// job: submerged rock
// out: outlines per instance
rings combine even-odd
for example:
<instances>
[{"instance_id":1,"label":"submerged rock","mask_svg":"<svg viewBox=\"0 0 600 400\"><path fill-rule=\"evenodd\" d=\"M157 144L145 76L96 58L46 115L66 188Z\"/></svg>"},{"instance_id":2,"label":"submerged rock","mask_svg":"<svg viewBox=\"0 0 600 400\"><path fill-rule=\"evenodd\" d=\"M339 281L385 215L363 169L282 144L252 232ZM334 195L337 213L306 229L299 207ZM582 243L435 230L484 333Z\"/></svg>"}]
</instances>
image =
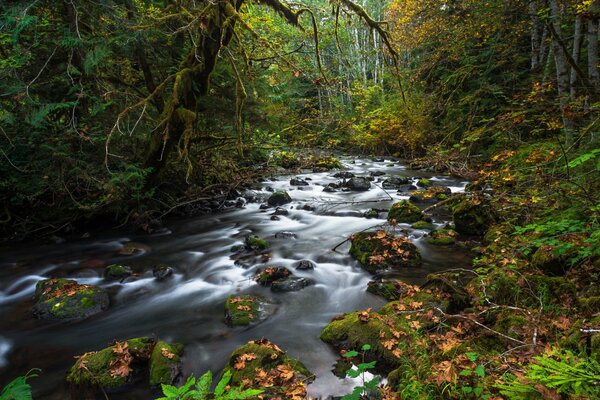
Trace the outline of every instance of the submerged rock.
<instances>
[{"instance_id":1,"label":"submerged rock","mask_svg":"<svg viewBox=\"0 0 600 400\"><path fill-rule=\"evenodd\" d=\"M107 309L109 305L109 298L107 293L102 289L96 286L79 284L76 281L64 279L48 279L37 282L35 296L36 303L33 309L34 313L40 318L44 319L59 320L65 320L84 319Z\"/></svg>"},{"instance_id":2,"label":"submerged rock","mask_svg":"<svg viewBox=\"0 0 600 400\"><path fill-rule=\"evenodd\" d=\"M394 221L397 223L413 223L418 221L422 219L423 214L420 208L416 206L405 200L401 200L400 202L393 204L388 214L388 221Z\"/></svg>"},{"instance_id":3,"label":"submerged rock","mask_svg":"<svg viewBox=\"0 0 600 400\"><path fill-rule=\"evenodd\" d=\"M418 267L422 263L420 254L418 250L410 240L402 237L395 237L390 235L384 231L373 232L375 233L363 232L357 233L351 236L351 242L350 255L360 262L364 269L373 274L378 270L389 269L400 269L408 267Z\"/></svg>"},{"instance_id":4,"label":"submerged rock","mask_svg":"<svg viewBox=\"0 0 600 400\"><path fill-rule=\"evenodd\" d=\"M104 272L105 278L110 279L117 280L121 280L128 277L134 273L130 267L117 264L112 264L107 266Z\"/></svg>"},{"instance_id":5,"label":"submerged rock","mask_svg":"<svg viewBox=\"0 0 600 400\"><path fill-rule=\"evenodd\" d=\"M307 186L310 184L307 182L299 178L292 178L290 181L290 185L295 186Z\"/></svg>"},{"instance_id":6,"label":"submerged rock","mask_svg":"<svg viewBox=\"0 0 600 400\"><path fill-rule=\"evenodd\" d=\"M367 191L371 189L371 183L367 178L361 177L353 177L344 185L349 189L353 191Z\"/></svg>"},{"instance_id":7,"label":"submerged rock","mask_svg":"<svg viewBox=\"0 0 600 400\"><path fill-rule=\"evenodd\" d=\"M300 277L294 277L290 276L290 277L285 278L274 281L271 285L271 290L274 292L287 292L298 291L315 283L311 279Z\"/></svg>"},{"instance_id":8,"label":"submerged rock","mask_svg":"<svg viewBox=\"0 0 600 400\"><path fill-rule=\"evenodd\" d=\"M312 270L316 268L316 264L309 260L301 260L296 264L295 268L299 270Z\"/></svg>"},{"instance_id":9,"label":"submerged rock","mask_svg":"<svg viewBox=\"0 0 600 400\"><path fill-rule=\"evenodd\" d=\"M306 385L314 380L314 375L299 361L288 357L281 348L265 339L250 342L234 351L224 371L232 373L231 386L241 386L245 389L259 389L264 390L263 396L267 399L302 399L306 397ZM293 397L288 393L294 393Z\"/></svg>"},{"instance_id":10,"label":"submerged rock","mask_svg":"<svg viewBox=\"0 0 600 400\"><path fill-rule=\"evenodd\" d=\"M290 196L287 192L283 191L277 191L279 192L274 192L269 198L267 201L269 206L273 207L280 206L293 202Z\"/></svg>"},{"instance_id":11,"label":"submerged rock","mask_svg":"<svg viewBox=\"0 0 600 400\"><path fill-rule=\"evenodd\" d=\"M292 232L285 231L283 232L278 232L275 234L275 238L280 239L297 239L297 235L296 234Z\"/></svg>"},{"instance_id":12,"label":"submerged rock","mask_svg":"<svg viewBox=\"0 0 600 400\"><path fill-rule=\"evenodd\" d=\"M246 295L232 295L228 297L225 306L225 318L227 323L233 326L246 326L259 321L261 304L264 300L258 296Z\"/></svg>"},{"instance_id":13,"label":"submerged rock","mask_svg":"<svg viewBox=\"0 0 600 400\"><path fill-rule=\"evenodd\" d=\"M164 264L158 264L153 267L153 275L156 279L160 281L164 280L173 275L173 269L170 267Z\"/></svg>"},{"instance_id":14,"label":"submerged rock","mask_svg":"<svg viewBox=\"0 0 600 400\"><path fill-rule=\"evenodd\" d=\"M407 177L403 177L396 176L392 177L391 177L384 180L382 185L384 189L398 189L410 183L410 181Z\"/></svg>"},{"instance_id":15,"label":"submerged rock","mask_svg":"<svg viewBox=\"0 0 600 400\"><path fill-rule=\"evenodd\" d=\"M275 211L272 215L275 216L287 216L289 215L289 211L286 209L281 207L277 207Z\"/></svg>"}]
</instances>

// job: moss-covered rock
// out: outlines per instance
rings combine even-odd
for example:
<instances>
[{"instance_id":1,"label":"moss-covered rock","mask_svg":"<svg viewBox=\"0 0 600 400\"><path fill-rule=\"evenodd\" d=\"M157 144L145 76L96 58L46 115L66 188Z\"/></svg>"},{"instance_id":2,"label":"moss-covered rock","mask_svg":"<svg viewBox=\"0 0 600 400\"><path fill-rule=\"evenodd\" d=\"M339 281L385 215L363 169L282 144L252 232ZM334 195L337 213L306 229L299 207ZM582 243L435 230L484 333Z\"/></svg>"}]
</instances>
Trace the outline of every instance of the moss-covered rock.
<instances>
[{"instance_id":1,"label":"moss-covered rock","mask_svg":"<svg viewBox=\"0 0 600 400\"><path fill-rule=\"evenodd\" d=\"M158 341L152 351L149 362L149 382L151 386L158 386L162 384L172 384L181 373L180 357L182 356L184 346L181 344L172 344L162 341Z\"/></svg>"},{"instance_id":2,"label":"moss-covered rock","mask_svg":"<svg viewBox=\"0 0 600 400\"><path fill-rule=\"evenodd\" d=\"M265 267L267 268L257 270L255 277L255 279L260 285L265 286L270 286L274 282L291 276L291 272L287 268L281 267Z\"/></svg>"},{"instance_id":3,"label":"moss-covered rock","mask_svg":"<svg viewBox=\"0 0 600 400\"><path fill-rule=\"evenodd\" d=\"M418 250L410 240L402 237L394 237L383 231L373 233L363 232L352 235L351 242L350 255L360 262L364 269L371 273L384 269L399 269L407 267L418 267L422 263L420 254Z\"/></svg>"},{"instance_id":4,"label":"moss-covered rock","mask_svg":"<svg viewBox=\"0 0 600 400\"><path fill-rule=\"evenodd\" d=\"M117 264L111 264L105 268L104 273L105 278L115 280L121 280L126 278L132 275L133 271L130 267Z\"/></svg>"},{"instance_id":5,"label":"moss-covered rock","mask_svg":"<svg viewBox=\"0 0 600 400\"><path fill-rule=\"evenodd\" d=\"M173 270L170 266L163 264L158 264L153 267L153 275L158 281L162 281L172 276L173 274Z\"/></svg>"},{"instance_id":6,"label":"moss-covered rock","mask_svg":"<svg viewBox=\"0 0 600 400\"><path fill-rule=\"evenodd\" d=\"M472 302L471 298L466 289L466 285L471 281L473 274L466 271L451 271L447 272L434 273L427 275L427 282L421 286L422 289L427 290L435 290L447 294L449 312L454 313L464 310L466 308L471 306Z\"/></svg>"},{"instance_id":7,"label":"moss-covered rock","mask_svg":"<svg viewBox=\"0 0 600 400\"><path fill-rule=\"evenodd\" d=\"M389 278L378 278L378 279L370 281L367 286L367 292L383 297L390 301L398 300L408 291L411 286L405 283L398 279Z\"/></svg>"},{"instance_id":8,"label":"moss-covered rock","mask_svg":"<svg viewBox=\"0 0 600 400\"><path fill-rule=\"evenodd\" d=\"M130 382L143 366L150 358L155 342L149 338L137 338L122 342L118 342L111 346L99 351L86 353L78 358L74 365L70 369L66 377L67 382L76 387L82 388L89 387L98 387L104 390L112 390L120 388Z\"/></svg>"},{"instance_id":9,"label":"moss-covered rock","mask_svg":"<svg viewBox=\"0 0 600 400\"><path fill-rule=\"evenodd\" d=\"M265 250L269 247L269 243L264 239L263 239L256 235L250 235L246 237L245 242L245 246L246 250L252 250L254 251Z\"/></svg>"},{"instance_id":10,"label":"moss-covered rock","mask_svg":"<svg viewBox=\"0 0 600 400\"><path fill-rule=\"evenodd\" d=\"M461 234L468 235L484 235L493 220L491 208L486 200L478 197L465 197L452 207L453 218L456 231Z\"/></svg>"},{"instance_id":11,"label":"moss-covered rock","mask_svg":"<svg viewBox=\"0 0 600 400\"><path fill-rule=\"evenodd\" d=\"M432 231L427 239L427 242L434 245L453 245L456 241L456 237L458 236L457 232L451 229L441 229Z\"/></svg>"},{"instance_id":12,"label":"moss-covered rock","mask_svg":"<svg viewBox=\"0 0 600 400\"><path fill-rule=\"evenodd\" d=\"M364 217L368 219L375 219L379 217L379 213L377 210L373 209L370 210L364 213Z\"/></svg>"},{"instance_id":13,"label":"moss-covered rock","mask_svg":"<svg viewBox=\"0 0 600 400\"><path fill-rule=\"evenodd\" d=\"M569 268L568 261L568 256L565 254L557 254L554 247L545 245L538 248L533 255L531 261L532 266L539 269L545 274L551 276L563 276Z\"/></svg>"},{"instance_id":14,"label":"moss-covered rock","mask_svg":"<svg viewBox=\"0 0 600 400\"><path fill-rule=\"evenodd\" d=\"M275 192L269 197L267 201L269 206L274 207L281 206L292 202L292 199L288 193L284 191L278 191L276 192Z\"/></svg>"},{"instance_id":15,"label":"moss-covered rock","mask_svg":"<svg viewBox=\"0 0 600 400\"><path fill-rule=\"evenodd\" d=\"M388 221L394 221L397 223L412 223L422 220L423 214L420 208L412 204L409 201L403 200L392 205L388 215Z\"/></svg>"},{"instance_id":16,"label":"moss-covered rock","mask_svg":"<svg viewBox=\"0 0 600 400\"><path fill-rule=\"evenodd\" d=\"M269 399L280 398L289 398L288 393L296 393L299 399L306 397L306 385L314 380L314 376L300 361L290 358L281 348L265 339L250 342L234 351L224 371L232 372L231 385L264 390L264 396Z\"/></svg>"},{"instance_id":17,"label":"moss-covered rock","mask_svg":"<svg viewBox=\"0 0 600 400\"><path fill-rule=\"evenodd\" d=\"M367 343L371 346L370 352L378 363L378 368L385 370L390 370L400 366L401 356L412 346L418 345L427 347L426 335L421 333L434 325L429 310L439 308L447 311L448 302L431 293L413 288L412 292L408 293L402 299L388 303L381 310L374 312L367 310L346 314L335 319L324 329L320 337L325 342L339 349L359 349Z\"/></svg>"},{"instance_id":18,"label":"moss-covered rock","mask_svg":"<svg viewBox=\"0 0 600 400\"><path fill-rule=\"evenodd\" d=\"M232 295L228 297L225 306L225 317L228 324L235 326L246 326L252 323L259 321L260 309L260 305L263 300L257 296L247 295Z\"/></svg>"},{"instance_id":19,"label":"moss-covered rock","mask_svg":"<svg viewBox=\"0 0 600 400\"><path fill-rule=\"evenodd\" d=\"M412 203L427 204L433 204L446 199L451 193L451 189L447 187L441 186L432 186L425 190L416 191L412 193L409 199Z\"/></svg>"},{"instance_id":20,"label":"moss-covered rock","mask_svg":"<svg viewBox=\"0 0 600 400\"><path fill-rule=\"evenodd\" d=\"M399 189L403 186L410 184L410 180L406 177L396 176L385 179L382 184L382 185L384 189Z\"/></svg>"},{"instance_id":21,"label":"moss-covered rock","mask_svg":"<svg viewBox=\"0 0 600 400\"><path fill-rule=\"evenodd\" d=\"M38 282L36 286L35 297L36 302L33 309L34 313L40 318L44 319L61 320L66 320L83 319L103 311L107 309L109 305L109 298L107 293L102 289L96 286L79 284L76 281L64 279L46 279Z\"/></svg>"},{"instance_id":22,"label":"moss-covered rock","mask_svg":"<svg viewBox=\"0 0 600 400\"><path fill-rule=\"evenodd\" d=\"M423 178L417 181L417 186L422 187L428 187L432 185L431 181L427 179Z\"/></svg>"},{"instance_id":23,"label":"moss-covered rock","mask_svg":"<svg viewBox=\"0 0 600 400\"><path fill-rule=\"evenodd\" d=\"M411 225L413 229L426 230L432 230L434 227L432 223L425 221L419 221Z\"/></svg>"}]
</instances>

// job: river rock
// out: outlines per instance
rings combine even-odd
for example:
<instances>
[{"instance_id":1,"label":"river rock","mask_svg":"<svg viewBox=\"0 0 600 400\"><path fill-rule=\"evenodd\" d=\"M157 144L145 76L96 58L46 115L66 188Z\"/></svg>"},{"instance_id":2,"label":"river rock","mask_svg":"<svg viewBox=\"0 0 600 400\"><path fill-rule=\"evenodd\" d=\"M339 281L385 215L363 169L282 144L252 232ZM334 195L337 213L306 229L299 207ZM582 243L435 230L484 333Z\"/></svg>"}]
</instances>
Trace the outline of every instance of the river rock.
<instances>
[{"instance_id":1,"label":"river rock","mask_svg":"<svg viewBox=\"0 0 600 400\"><path fill-rule=\"evenodd\" d=\"M271 287L272 292L287 292L298 291L315 283L310 279L301 277L297 277L289 276L289 277L272 282Z\"/></svg>"},{"instance_id":2,"label":"river rock","mask_svg":"<svg viewBox=\"0 0 600 400\"><path fill-rule=\"evenodd\" d=\"M100 388L104 390L113 391L122 388L134 379L143 370L143 366L149 361L156 342L147 337L143 337L120 342L96 352L89 352L79 357L68 373L66 380L75 388L82 390L86 388Z\"/></svg>"},{"instance_id":3,"label":"river rock","mask_svg":"<svg viewBox=\"0 0 600 400\"><path fill-rule=\"evenodd\" d=\"M407 185L410 183L409 179L405 177L396 176L392 177L391 177L384 180L382 185L384 189L398 189L405 185Z\"/></svg>"},{"instance_id":4,"label":"river rock","mask_svg":"<svg viewBox=\"0 0 600 400\"><path fill-rule=\"evenodd\" d=\"M352 173L348 171L340 171L333 175L333 177L343 179L349 179L354 177L356 176Z\"/></svg>"},{"instance_id":5,"label":"river rock","mask_svg":"<svg viewBox=\"0 0 600 400\"><path fill-rule=\"evenodd\" d=\"M456 238L458 235L455 230L449 229L439 229L431 232L427 238L427 242L434 245L452 245L456 242Z\"/></svg>"},{"instance_id":6,"label":"river rock","mask_svg":"<svg viewBox=\"0 0 600 400\"><path fill-rule=\"evenodd\" d=\"M250 295L232 295L228 297L225 306L225 319L228 324L232 326L247 326L260 321L266 308L265 306L269 303L268 300L258 296Z\"/></svg>"},{"instance_id":7,"label":"river rock","mask_svg":"<svg viewBox=\"0 0 600 400\"><path fill-rule=\"evenodd\" d=\"M352 235L351 242L350 255L361 263L364 269L373 274L379 270L390 269L400 269L410 267L418 267L422 263L420 254L418 250L411 241L403 237L395 237L384 231L376 232L360 232Z\"/></svg>"},{"instance_id":8,"label":"river rock","mask_svg":"<svg viewBox=\"0 0 600 400\"><path fill-rule=\"evenodd\" d=\"M388 278L380 278L382 277L376 279L369 282L367 286L367 292L383 297L389 301L399 300L402 296L410 290L411 285L405 283L398 279Z\"/></svg>"},{"instance_id":9,"label":"river rock","mask_svg":"<svg viewBox=\"0 0 600 400\"><path fill-rule=\"evenodd\" d=\"M156 279L160 281L164 280L173 275L173 269L170 267L164 264L158 264L153 267L153 275Z\"/></svg>"},{"instance_id":10,"label":"river rock","mask_svg":"<svg viewBox=\"0 0 600 400\"><path fill-rule=\"evenodd\" d=\"M461 234L468 235L474 235L479 236L484 234L493 221L493 216L491 208L488 201L486 199L476 196L465 197L463 199L452 207L453 218L456 231Z\"/></svg>"},{"instance_id":11,"label":"river rock","mask_svg":"<svg viewBox=\"0 0 600 400\"><path fill-rule=\"evenodd\" d=\"M245 249L249 251L256 251L265 250L269 247L269 243L265 240L256 235L250 235L246 237L245 242Z\"/></svg>"},{"instance_id":12,"label":"river rock","mask_svg":"<svg viewBox=\"0 0 600 400\"><path fill-rule=\"evenodd\" d=\"M275 281L289 277L291 273L287 268L281 267L266 267L268 268L258 270L254 278L260 285L265 286L269 286Z\"/></svg>"},{"instance_id":13,"label":"river rock","mask_svg":"<svg viewBox=\"0 0 600 400\"><path fill-rule=\"evenodd\" d=\"M96 286L79 284L76 281L64 279L47 279L38 282L36 286L35 297L36 302L33 309L34 313L41 319L58 320L73 320L84 319L107 309L109 305L109 297L105 290Z\"/></svg>"},{"instance_id":14,"label":"river rock","mask_svg":"<svg viewBox=\"0 0 600 400\"><path fill-rule=\"evenodd\" d=\"M345 186L349 189L353 191L366 191L370 190L371 186L370 182L367 178L363 177L353 177L347 182Z\"/></svg>"},{"instance_id":15,"label":"river rock","mask_svg":"<svg viewBox=\"0 0 600 400\"><path fill-rule=\"evenodd\" d=\"M275 238L280 239L297 239L297 235L295 233L287 231L283 231L285 232L278 232L275 234Z\"/></svg>"},{"instance_id":16,"label":"river rock","mask_svg":"<svg viewBox=\"0 0 600 400\"><path fill-rule=\"evenodd\" d=\"M371 171L370 174L371 177L377 177L381 176L386 175L386 172L382 171Z\"/></svg>"},{"instance_id":17,"label":"river rock","mask_svg":"<svg viewBox=\"0 0 600 400\"><path fill-rule=\"evenodd\" d=\"M309 260L301 260L296 264L295 268L299 270L311 270L315 269L316 265L316 264Z\"/></svg>"},{"instance_id":18,"label":"river rock","mask_svg":"<svg viewBox=\"0 0 600 400\"><path fill-rule=\"evenodd\" d=\"M393 204L388 214L388 221L394 221L397 223L413 223L418 221L422 219L423 214L420 208L416 206L405 200L401 200L400 202Z\"/></svg>"},{"instance_id":19,"label":"river rock","mask_svg":"<svg viewBox=\"0 0 600 400\"><path fill-rule=\"evenodd\" d=\"M309 183L302 179L298 178L292 178L290 181L290 185L295 186L308 186L309 184Z\"/></svg>"},{"instance_id":20,"label":"river rock","mask_svg":"<svg viewBox=\"0 0 600 400\"><path fill-rule=\"evenodd\" d=\"M104 278L112 280L121 280L127 278L133 274L132 268L118 264L111 264L105 268L104 273Z\"/></svg>"},{"instance_id":21,"label":"river rock","mask_svg":"<svg viewBox=\"0 0 600 400\"><path fill-rule=\"evenodd\" d=\"M265 391L262 395L266 399L303 399L307 397L306 386L314 380L314 376L300 361L290 358L280 347L266 339L251 341L234 351L224 371L232 374L230 385L235 387L243 385L247 389L259 389ZM265 377L270 377L267 385L263 384ZM294 397L288 394L294 392Z\"/></svg>"},{"instance_id":22,"label":"river rock","mask_svg":"<svg viewBox=\"0 0 600 400\"><path fill-rule=\"evenodd\" d=\"M279 192L275 192L270 196L268 200L268 204L273 207L280 206L293 202L290 196L287 192L283 191L277 191Z\"/></svg>"},{"instance_id":23,"label":"river rock","mask_svg":"<svg viewBox=\"0 0 600 400\"><path fill-rule=\"evenodd\" d=\"M170 385L174 383L181 373L181 356L183 352L184 346L178 343L170 344L164 341L158 341L154 346L149 362L149 383L151 386Z\"/></svg>"},{"instance_id":24,"label":"river rock","mask_svg":"<svg viewBox=\"0 0 600 400\"><path fill-rule=\"evenodd\" d=\"M425 204L434 204L442 200L446 200L451 193L451 189L447 187L439 186L433 186L425 190L413 192L410 197L409 200L414 203Z\"/></svg>"},{"instance_id":25,"label":"river rock","mask_svg":"<svg viewBox=\"0 0 600 400\"><path fill-rule=\"evenodd\" d=\"M275 221L280 221L281 219L280 217L276 215L272 215L270 218L270 220Z\"/></svg>"},{"instance_id":26,"label":"river rock","mask_svg":"<svg viewBox=\"0 0 600 400\"><path fill-rule=\"evenodd\" d=\"M272 215L277 216L287 216L289 215L289 211L281 207L277 207L275 211Z\"/></svg>"}]
</instances>

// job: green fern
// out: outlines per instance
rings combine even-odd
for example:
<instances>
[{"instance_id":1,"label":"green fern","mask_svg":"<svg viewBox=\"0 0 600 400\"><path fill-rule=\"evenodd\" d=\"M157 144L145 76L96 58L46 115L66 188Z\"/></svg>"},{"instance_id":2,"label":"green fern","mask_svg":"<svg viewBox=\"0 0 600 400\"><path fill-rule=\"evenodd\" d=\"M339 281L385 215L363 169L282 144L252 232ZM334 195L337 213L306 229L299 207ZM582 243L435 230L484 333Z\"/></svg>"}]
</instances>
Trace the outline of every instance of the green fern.
<instances>
[{"instance_id":1,"label":"green fern","mask_svg":"<svg viewBox=\"0 0 600 400\"><path fill-rule=\"evenodd\" d=\"M242 400L252 398L264 392L262 390L252 389L243 390L242 388L227 388L232 376L231 370L226 372L218 383L213 393L211 393L210 389L213 382L213 374L209 371L197 379L191 375L184 385L178 388L171 385L162 385L163 397L156 400L204 400L208 399L219 400Z\"/></svg>"},{"instance_id":2,"label":"green fern","mask_svg":"<svg viewBox=\"0 0 600 400\"><path fill-rule=\"evenodd\" d=\"M31 386L26 382L30 379L38 376L37 373L41 370L33 369L24 376L18 377L9 383L0 393L0 400L32 400Z\"/></svg>"}]
</instances>

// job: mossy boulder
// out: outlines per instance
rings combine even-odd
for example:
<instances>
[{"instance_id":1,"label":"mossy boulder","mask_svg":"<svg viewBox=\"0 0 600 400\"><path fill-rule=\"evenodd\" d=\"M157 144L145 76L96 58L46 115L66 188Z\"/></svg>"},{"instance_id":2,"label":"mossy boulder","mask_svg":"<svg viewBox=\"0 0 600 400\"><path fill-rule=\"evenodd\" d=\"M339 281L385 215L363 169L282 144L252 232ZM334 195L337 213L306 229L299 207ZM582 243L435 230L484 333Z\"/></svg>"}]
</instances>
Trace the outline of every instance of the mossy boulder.
<instances>
[{"instance_id":1,"label":"mossy boulder","mask_svg":"<svg viewBox=\"0 0 600 400\"><path fill-rule=\"evenodd\" d=\"M420 254L418 250L411 241L403 237L395 237L384 231L376 232L362 232L352 235L351 242L350 255L361 263L364 269L373 274L379 270L388 269L400 269L408 267L416 267L420 266L422 262Z\"/></svg>"},{"instance_id":2,"label":"mossy boulder","mask_svg":"<svg viewBox=\"0 0 600 400\"><path fill-rule=\"evenodd\" d=\"M246 237L245 242L245 249L251 251L255 251L266 250L269 246L269 242L256 235L250 235Z\"/></svg>"},{"instance_id":3,"label":"mossy boulder","mask_svg":"<svg viewBox=\"0 0 600 400\"><path fill-rule=\"evenodd\" d=\"M121 280L127 278L133 274L132 268L118 264L112 264L107 266L104 271L104 275L106 279L115 280Z\"/></svg>"},{"instance_id":4,"label":"mossy boulder","mask_svg":"<svg viewBox=\"0 0 600 400\"><path fill-rule=\"evenodd\" d=\"M417 181L417 186L422 187L428 187L432 185L431 181L427 179L422 178Z\"/></svg>"},{"instance_id":5,"label":"mossy boulder","mask_svg":"<svg viewBox=\"0 0 600 400\"><path fill-rule=\"evenodd\" d=\"M456 241L456 237L458 236L457 232L451 229L441 229L439 230L435 230L430 233L427 239L427 243L435 245L453 245Z\"/></svg>"},{"instance_id":6,"label":"mossy boulder","mask_svg":"<svg viewBox=\"0 0 600 400\"><path fill-rule=\"evenodd\" d=\"M441 186L432 186L425 190L416 191L412 193L409 199L411 202L421 204L433 204L446 199L451 195L451 189L447 187Z\"/></svg>"},{"instance_id":7,"label":"mossy boulder","mask_svg":"<svg viewBox=\"0 0 600 400\"><path fill-rule=\"evenodd\" d=\"M353 191L367 191L371 189L371 183L367 178L361 177L352 177L344 186Z\"/></svg>"},{"instance_id":8,"label":"mossy boulder","mask_svg":"<svg viewBox=\"0 0 600 400\"><path fill-rule=\"evenodd\" d=\"M423 332L435 325L431 318L429 310L439 308L447 311L448 302L431 293L414 288L401 299L389 303L376 313L368 310L349 313L336 318L322 331L320 339L338 349L359 349L367 343L371 346L370 354L376 359L378 368L384 370L390 370L400 366L401 357L408 349L417 345L427 347L427 335L423 335Z\"/></svg>"},{"instance_id":9,"label":"mossy boulder","mask_svg":"<svg viewBox=\"0 0 600 400\"><path fill-rule=\"evenodd\" d=\"M394 204L393 204L389 211L388 216L388 221L394 221L397 223L414 223L421 220L423 216L423 214L420 208L412 204L409 201L403 200Z\"/></svg>"},{"instance_id":10,"label":"mossy boulder","mask_svg":"<svg viewBox=\"0 0 600 400\"><path fill-rule=\"evenodd\" d=\"M146 337L116 343L98 352L90 352L80 356L68 372L66 380L72 385L79 388L98 387L104 390L113 390L121 388L133 380L148 361L155 345L155 341Z\"/></svg>"},{"instance_id":11,"label":"mossy boulder","mask_svg":"<svg viewBox=\"0 0 600 400\"><path fill-rule=\"evenodd\" d=\"M281 348L265 339L251 341L233 352L223 372L231 372L232 376L230 384L234 386L242 386L246 389L260 389L265 391L263 397L270 399L280 398L285 399L292 398L288 393L293 393L300 398L304 398L306 394L306 385L314 380L314 375L299 361L288 356Z\"/></svg>"},{"instance_id":12,"label":"mossy boulder","mask_svg":"<svg viewBox=\"0 0 600 400\"><path fill-rule=\"evenodd\" d=\"M465 197L452 207L453 218L456 231L461 234L481 236L485 233L490 225L493 221L492 212L491 208L486 200L479 197Z\"/></svg>"},{"instance_id":13,"label":"mossy boulder","mask_svg":"<svg viewBox=\"0 0 600 400\"><path fill-rule=\"evenodd\" d=\"M539 269L545 274L549 276L563 276L569 268L567 254L558 254L555 248L552 246L545 245L538 248L533 255L531 261L532 266Z\"/></svg>"},{"instance_id":14,"label":"mossy boulder","mask_svg":"<svg viewBox=\"0 0 600 400\"><path fill-rule=\"evenodd\" d=\"M184 347L182 344L172 344L162 341L158 341L152 351L149 362L149 382L151 386L158 386L164 384L173 384L181 372L181 357Z\"/></svg>"},{"instance_id":15,"label":"mossy boulder","mask_svg":"<svg viewBox=\"0 0 600 400\"><path fill-rule=\"evenodd\" d=\"M225 306L225 318L228 324L235 326L246 326L258 321L259 321L260 311L263 300L257 296L247 295L232 295L227 298Z\"/></svg>"},{"instance_id":16,"label":"mossy boulder","mask_svg":"<svg viewBox=\"0 0 600 400\"><path fill-rule=\"evenodd\" d=\"M378 211L374 209L370 209L370 210L366 212L363 214L365 218L370 219L375 219L379 217L379 213Z\"/></svg>"},{"instance_id":17,"label":"mossy boulder","mask_svg":"<svg viewBox=\"0 0 600 400\"><path fill-rule=\"evenodd\" d=\"M410 184L410 180L406 177L396 176L385 179L382 184L382 185L384 189L399 189L403 186Z\"/></svg>"},{"instance_id":18,"label":"mossy boulder","mask_svg":"<svg viewBox=\"0 0 600 400\"><path fill-rule=\"evenodd\" d=\"M413 229L424 230L432 230L434 227L432 223L425 221L419 221L414 223L413 222L412 227Z\"/></svg>"},{"instance_id":19,"label":"mossy boulder","mask_svg":"<svg viewBox=\"0 0 600 400\"><path fill-rule=\"evenodd\" d=\"M269 197L267 201L269 206L274 207L281 206L292 202L292 199L288 193L284 191L278 191L276 192L275 192Z\"/></svg>"},{"instance_id":20,"label":"mossy boulder","mask_svg":"<svg viewBox=\"0 0 600 400\"><path fill-rule=\"evenodd\" d=\"M38 282L36 286L35 297L36 302L33 309L34 313L40 318L54 320L69 320L84 319L107 309L109 305L109 298L107 292L96 286L80 284L73 280L61 279L46 279Z\"/></svg>"}]
</instances>

